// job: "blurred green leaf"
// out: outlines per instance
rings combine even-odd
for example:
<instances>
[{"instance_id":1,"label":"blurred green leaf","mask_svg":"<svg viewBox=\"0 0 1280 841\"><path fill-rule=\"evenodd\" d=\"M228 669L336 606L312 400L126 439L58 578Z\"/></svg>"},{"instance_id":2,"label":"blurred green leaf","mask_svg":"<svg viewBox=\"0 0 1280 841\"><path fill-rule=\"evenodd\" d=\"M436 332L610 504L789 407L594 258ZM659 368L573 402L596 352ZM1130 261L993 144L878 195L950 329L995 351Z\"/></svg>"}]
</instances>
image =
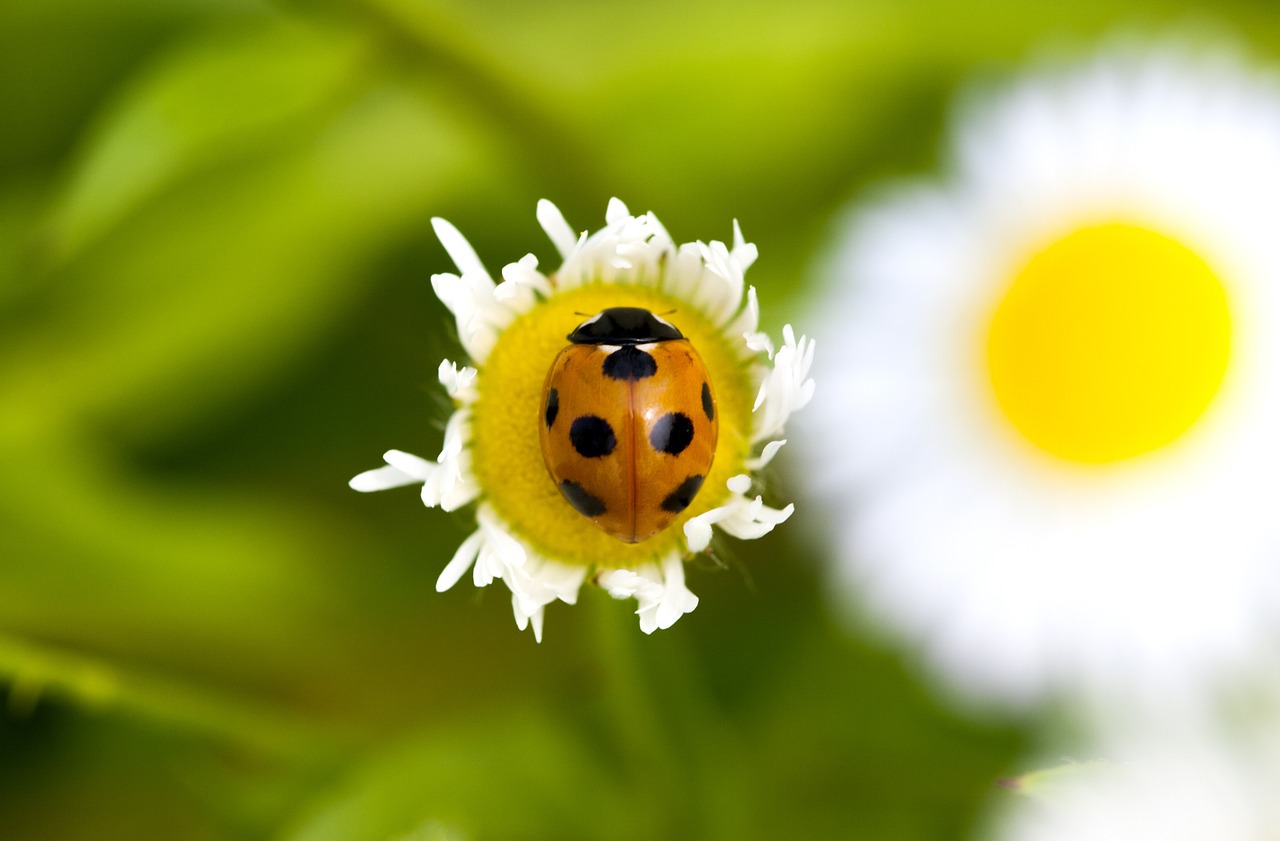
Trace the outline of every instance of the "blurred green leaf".
<instances>
[{"instance_id":1,"label":"blurred green leaf","mask_svg":"<svg viewBox=\"0 0 1280 841\"><path fill-rule=\"evenodd\" d=\"M214 35L185 45L168 59L157 63L128 91L122 94L99 130L87 139L86 150L53 217L50 235L60 261L73 258L127 214L185 176L265 146L278 146L334 110L358 87L367 70L370 45L356 33L280 20L270 26Z\"/></svg>"},{"instance_id":2,"label":"blurred green leaf","mask_svg":"<svg viewBox=\"0 0 1280 841\"><path fill-rule=\"evenodd\" d=\"M340 314L364 282L359 269L375 250L423 223L433 202L466 183L476 183L485 145L462 129L444 104L389 80L375 85L299 143L260 159L217 172L156 202L70 268L48 318L31 325L5 348L5 371L0 371L0 400L77 415L86 411L113 414L116 421L155 432L198 416L230 396L262 384Z\"/></svg>"},{"instance_id":3,"label":"blurred green leaf","mask_svg":"<svg viewBox=\"0 0 1280 841\"><path fill-rule=\"evenodd\" d=\"M328 738L287 716L212 692L141 674L116 665L0 634L0 683L8 683L10 710L27 711L44 695L56 696L94 710L113 709L143 717L150 722L165 724L229 740L238 745L271 752L312 752L331 747Z\"/></svg>"},{"instance_id":4,"label":"blurred green leaf","mask_svg":"<svg viewBox=\"0 0 1280 841\"><path fill-rule=\"evenodd\" d=\"M289 781L305 781L279 762L237 763L235 751L218 750L199 737L175 737L174 731L112 715L73 713L57 702L47 702L28 715L0 719L0 830L6 839L30 841L181 839L188 841L227 841L234 838L261 838L278 817L280 809L261 811L253 801L263 789L287 792ZM199 795L216 791L223 782L219 810L210 810ZM225 791L227 781L236 783L236 791Z\"/></svg>"},{"instance_id":5,"label":"blurred green leaf","mask_svg":"<svg viewBox=\"0 0 1280 841\"><path fill-rule=\"evenodd\" d=\"M0 181L9 175L20 177L57 165L77 143L94 110L118 88L120 82L173 39L196 29L262 19L265 9L260 0L41 0L36 2L8 0L0 4L0 114L4 115L4 130L0 135Z\"/></svg>"},{"instance_id":6,"label":"blurred green leaf","mask_svg":"<svg viewBox=\"0 0 1280 841\"><path fill-rule=\"evenodd\" d=\"M13 323L19 315L11 310L41 283L41 274L33 269L36 255L31 236L45 211L48 200L48 186L43 178L12 179L0 192L0 330Z\"/></svg>"},{"instance_id":7,"label":"blurred green leaf","mask_svg":"<svg viewBox=\"0 0 1280 841\"><path fill-rule=\"evenodd\" d=\"M350 781L309 810L297 827L281 836L288 841L391 841L433 822L454 829L466 838L536 839L639 839L649 823L581 741L581 734L533 708L523 707L483 716L405 740L355 773Z\"/></svg>"},{"instance_id":8,"label":"blurred green leaf","mask_svg":"<svg viewBox=\"0 0 1280 841\"><path fill-rule=\"evenodd\" d=\"M101 120L102 129L86 153L84 174L64 206L86 235L69 263L35 283L26 318L0 336L0 423L0 472L15 479L0 485L0 623L32 639L52 641L107 658L119 656L257 692L299 692L338 670L349 678L378 661L367 654L401 618L350 583L360 551L340 521L285 496L203 481L158 481L130 463L132 443L151 444L190 426L219 422L219 413L269 383L328 331L369 284L368 265L409 233L423 230L436 204L501 172L454 104L372 62L361 35L286 27L272 17L259 33L196 39L147 70L143 80ZM373 692L338 682L308 699L319 706L394 695L397 678ZM271 71L261 100L251 93L258 64ZM168 121L170 145L152 143L157 114ZM340 416L356 409L337 402L326 409ZM344 491L344 474L324 478Z\"/></svg>"},{"instance_id":9,"label":"blurred green leaf","mask_svg":"<svg viewBox=\"0 0 1280 841\"><path fill-rule=\"evenodd\" d=\"M603 178L603 150L596 150L568 114L563 98L547 85L546 79L505 50L497 49L487 34L471 30L446 3L417 0L351 0L350 5L379 32L389 49L399 54L409 74L449 89L487 131L545 192L541 196L604 191L597 199L602 206L615 187ZM540 20L527 31L545 28Z\"/></svg>"},{"instance_id":10,"label":"blurred green leaf","mask_svg":"<svg viewBox=\"0 0 1280 841\"><path fill-rule=\"evenodd\" d=\"M294 682L301 673L321 670L349 656L347 638L332 624L345 600L325 575L330 554L343 545L339 534L298 509L211 488L167 488L142 482L112 467L90 449L75 448L69 440L6 440L0 443L0 467L23 481L0 484L0 626L34 638L87 647L95 653L128 651L144 661L183 665L189 671L259 686Z\"/></svg>"},{"instance_id":11,"label":"blurred green leaf","mask_svg":"<svg viewBox=\"0 0 1280 841\"><path fill-rule=\"evenodd\" d=\"M465 841L466 836L456 830L446 826L435 820L429 820L405 834L397 834L389 841Z\"/></svg>"}]
</instances>

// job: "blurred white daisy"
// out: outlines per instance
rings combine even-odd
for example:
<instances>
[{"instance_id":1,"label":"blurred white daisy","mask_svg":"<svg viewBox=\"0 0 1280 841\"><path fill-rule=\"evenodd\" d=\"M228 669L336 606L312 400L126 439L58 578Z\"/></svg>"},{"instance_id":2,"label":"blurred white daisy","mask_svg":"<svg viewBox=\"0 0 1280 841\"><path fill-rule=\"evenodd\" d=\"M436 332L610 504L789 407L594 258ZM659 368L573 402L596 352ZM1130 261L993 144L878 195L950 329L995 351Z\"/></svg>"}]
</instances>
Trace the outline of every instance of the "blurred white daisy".
<instances>
[{"instance_id":1,"label":"blurred white daisy","mask_svg":"<svg viewBox=\"0 0 1280 841\"><path fill-rule=\"evenodd\" d=\"M833 384L807 440L820 494L834 506L842 583L857 616L869 613L908 638L937 672L969 696L1022 703L1055 694L1171 705L1256 660L1270 636L1280 558L1280 519L1275 513L1280 443L1280 89L1232 57L1172 48L1111 50L1080 66L1048 69L963 109L951 133L955 161L946 183L905 187L862 208L847 222L818 316L836 344L818 375Z\"/></svg>"},{"instance_id":2,"label":"blurred white daisy","mask_svg":"<svg viewBox=\"0 0 1280 841\"><path fill-rule=\"evenodd\" d=\"M1246 741L1215 733L1162 733L1160 738L1121 739L1097 750L1101 760L1056 768L1033 775L1036 779L1025 793L1007 793L997 798L999 805L986 830L977 835L983 841L1238 841L1273 841L1280 836L1280 740L1271 732Z\"/></svg>"},{"instance_id":3,"label":"blurred white daisy","mask_svg":"<svg viewBox=\"0 0 1280 841\"><path fill-rule=\"evenodd\" d=\"M756 257L756 246L745 242L735 223L733 247L720 242L675 244L653 214L634 216L616 199L609 204L604 229L577 237L555 205L539 202L537 218L564 260L549 276L539 271L533 254L505 266L496 284L464 237L444 219L433 219L434 229L461 273L433 275L433 290L456 317L458 334L472 365L460 368L448 359L440 365L439 379L455 402L440 456L433 462L394 449L385 454L386 465L357 475L350 486L363 492L421 483L423 504L448 511L475 502L478 529L464 541L438 578L437 590L448 590L469 570L478 588L501 579L512 592L516 623L541 638L544 607L555 600L573 604L583 582L591 580L617 598L636 598L642 631L668 627L699 603L685 585L683 561L709 547L713 526L742 539L758 538L789 517L794 508L772 509L754 494L754 473L778 452L784 421L811 398L812 342L784 328L784 344L776 350L759 328L755 288L745 286L744 274ZM539 437L542 391L552 363L584 316L615 307L639 307L664 316L697 348L712 380L719 431L713 462L693 500L664 530L637 543L623 543L595 526L567 502L545 467Z\"/></svg>"}]
</instances>

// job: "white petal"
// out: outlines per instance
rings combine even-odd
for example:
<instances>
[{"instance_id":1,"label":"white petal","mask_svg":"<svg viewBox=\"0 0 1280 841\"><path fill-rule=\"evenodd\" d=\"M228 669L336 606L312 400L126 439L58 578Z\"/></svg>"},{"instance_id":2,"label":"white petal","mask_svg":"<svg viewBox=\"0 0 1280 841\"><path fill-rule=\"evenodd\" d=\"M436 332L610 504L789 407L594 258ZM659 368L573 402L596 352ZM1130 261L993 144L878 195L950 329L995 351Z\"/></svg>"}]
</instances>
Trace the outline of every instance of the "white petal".
<instances>
[{"instance_id":1,"label":"white petal","mask_svg":"<svg viewBox=\"0 0 1280 841\"><path fill-rule=\"evenodd\" d=\"M474 387L477 375L477 368L467 366L460 368L447 359L442 361L438 369L438 379L451 397L469 402L473 400L475 396Z\"/></svg>"},{"instance_id":2,"label":"white petal","mask_svg":"<svg viewBox=\"0 0 1280 841\"><path fill-rule=\"evenodd\" d=\"M482 531L478 530L463 541L456 551L453 557L438 577L436 584L436 592L443 592L452 588L461 578L475 561L481 544L484 538Z\"/></svg>"},{"instance_id":3,"label":"white petal","mask_svg":"<svg viewBox=\"0 0 1280 841\"><path fill-rule=\"evenodd\" d=\"M469 459L466 463L467 469L462 469L461 464L455 469L447 472L442 468L439 474L444 478L429 496L427 489L432 483L424 484L424 503L429 507L439 506L443 511L450 512L458 509L475 500L480 494L480 487L469 473Z\"/></svg>"},{"instance_id":4,"label":"white petal","mask_svg":"<svg viewBox=\"0 0 1280 841\"><path fill-rule=\"evenodd\" d=\"M407 475L415 477L419 481L424 481L432 475L437 468L435 464L412 454L397 450L389 450L384 455L384 460L389 464Z\"/></svg>"},{"instance_id":5,"label":"white petal","mask_svg":"<svg viewBox=\"0 0 1280 841\"><path fill-rule=\"evenodd\" d=\"M547 199L542 199L537 203L536 217L545 232L557 249L562 258L567 258L572 252L577 242L577 238L558 207Z\"/></svg>"},{"instance_id":6,"label":"white petal","mask_svg":"<svg viewBox=\"0 0 1280 841\"><path fill-rule=\"evenodd\" d=\"M696 608L699 599L685 587L683 564L678 555L672 554L662 559L659 565L647 564L637 570L612 570L600 577L600 582L614 598L635 598L638 603L637 612L641 631L649 635L655 630L669 628L682 616Z\"/></svg>"},{"instance_id":7,"label":"white petal","mask_svg":"<svg viewBox=\"0 0 1280 841\"><path fill-rule=\"evenodd\" d=\"M478 256L466 238L449 222L443 218L433 217L431 221L434 230L441 243L463 276L474 273L488 277L488 274Z\"/></svg>"},{"instance_id":8,"label":"white petal","mask_svg":"<svg viewBox=\"0 0 1280 841\"><path fill-rule=\"evenodd\" d=\"M769 533L777 525L789 518L794 511L794 504L780 510L765 506L760 495L749 501L744 495L750 489L751 477L745 474L740 474L729 479L726 484L732 494L724 504L692 518L685 523L684 531L689 551L695 553L703 551L709 544L712 534L712 526L717 525L726 533L741 539L755 539Z\"/></svg>"},{"instance_id":9,"label":"white petal","mask_svg":"<svg viewBox=\"0 0 1280 841\"><path fill-rule=\"evenodd\" d=\"M349 480L349 487L360 492L368 492L377 491L419 483L421 479L403 472L392 466L389 465L365 471Z\"/></svg>"},{"instance_id":10,"label":"white petal","mask_svg":"<svg viewBox=\"0 0 1280 841\"><path fill-rule=\"evenodd\" d=\"M682 616L696 609L699 602L698 597L685 586L684 565L678 556L667 556L663 563L665 590L658 606L656 620L657 628L668 629Z\"/></svg>"},{"instance_id":11,"label":"white petal","mask_svg":"<svg viewBox=\"0 0 1280 841\"><path fill-rule=\"evenodd\" d=\"M758 249L754 244L745 242L738 220L733 221L734 235L734 246L731 253L744 272L752 266L758 257Z\"/></svg>"},{"instance_id":12,"label":"white petal","mask_svg":"<svg viewBox=\"0 0 1280 841\"><path fill-rule=\"evenodd\" d=\"M543 621L545 609L541 607L531 614L530 618L536 643L541 643L543 632Z\"/></svg>"},{"instance_id":13,"label":"white petal","mask_svg":"<svg viewBox=\"0 0 1280 841\"><path fill-rule=\"evenodd\" d=\"M774 357L774 348L772 340L766 333L760 332L748 332L743 335L747 348L754 353L765 352L770 359Z\"/></svg>"},{"instance_id":14,"label":"white petal","mask_svg":"<svg viewBox=\"0 0 1280 841\"><path fill-rule=\"evenodd\" d=\"M789 504L783 509L774 509L764 505L760 497L756 497L745 509L736 509L733 516L725 518L719 525L727 533L740 539L748 540L757 539L771 532L775 527L788 519L794 511L794 504Z\"/></svg>"},{"instance_id":15,"label":"white petal","mask_svg":"<svg viewBox=\"0 0 1280 841\"><path fill-rule=\"evenodd\" d=\"M614 197L609 200L606 212L606 224L613 225L630 218L630 213L626 205L619 199Z\"/></svg>"},{"instance_id":16,"label":"white petal","mask_svg":"<svg viewBox=\"0 0 1280 841\"><path fill-rule=\"evenodd\" d=\"M507 264L502 271L503 283L499 284L494 293L497 299L506 302L507 306L526 312L536 301L536 294L549 295L553 292L548 278L537 270L537 258L530 253L516 262Z\"/></svg>"},{"instance_id":17,"label":"white petal","mask_svg":"<svg viewBox=\"0 0 1280 841\"><path fill-rule=\"evenodd\" d=\"M462 311L469 315L470 311L466 285L461 276L451 273L436 273L431 276L430 280L433 291L437 297L449 311L457 315Z\"/></svg>"},{"instance_id":18,"label":"white petal","mask_svg":"<svg viewBox=\"0 0 1280 841\"><path fill-rule=\"evenodd\" d=\"M725 506L720 506L687 520L683 528L689 552L696 554L703 551L709 546L712 536L712 525L727 516L730 510Z\"/></svg>"},{"instance_id":19,"label":"white petal","mask_svg":"<svg viewBox=\"0 0 1280 841\"><path fill-rule=\"evenodd\" d=\"M724 328L725 334L730 337L742 337L746 344L746 348L750 356L765 350L772 357L772 344L767 335L758 332L759 320L759 309L758 296L754 286L748 286L746 296L746 302L733 321Z\"/></svg>"},{"instance_id":20,"label":"white petal","mask_svg":"<svg viewBox=\"0 0 1280 841\"><path fill-rule=\"evenodd\" d=\"M765 409L756 417L753 441L759 441L771 438L781 432L786 421L792 413L805 406L812 398L814 391L814 381L808 378L814 355L814 342L803 335L798 340L789 324L784 327L784 343L774 356L772 369L768 371L757 395L753 412Z\"/></svg>"},{"instance_id":21,"label":"white petal","mask_svg":"<svg viewBox=\"0 0 1280 841\"><path fill-rule=\"evenodd\" d=\"M398 450L391 450L383 455L387 466L365 471L350 480L349 485L352 489L362 492L377 491L426 481L435 473L436 465L421 458Z\"/></svg>"},{"instance_id":22,"label":"white petal","mask_svg":"<svg viewBox=\"0 0 1280 841\"><path fill-rule=\"evenodd\" d=\"M756 458L747 460L746 464L749 469L754 470L760 470L769 464L781 448L787 443L787 439L779 439L770 442L765 446L760 456Z\"/></svg>"}]
</instances>

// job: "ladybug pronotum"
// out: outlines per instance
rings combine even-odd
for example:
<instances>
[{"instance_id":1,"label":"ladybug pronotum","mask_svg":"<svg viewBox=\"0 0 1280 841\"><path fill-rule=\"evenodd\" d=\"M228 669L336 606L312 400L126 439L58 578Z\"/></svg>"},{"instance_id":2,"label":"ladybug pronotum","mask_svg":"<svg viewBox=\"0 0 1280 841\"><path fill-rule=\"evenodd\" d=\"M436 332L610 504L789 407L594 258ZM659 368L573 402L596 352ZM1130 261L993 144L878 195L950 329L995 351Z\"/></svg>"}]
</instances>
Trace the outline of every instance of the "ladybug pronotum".
<instances>
[{"instance_id":1,"label":"ladybug pronotum","mask_svg":"<svg viewBox=\"0 0 1280 841\"><path fill-rule=\"evenodd\" d=\"M674 325L642 307L609 307L581 324L568 336L570 344L557 355L545 379L539 422L541 448L549 474L571 506L605 532L627 543L638 543L660 532L691 504L712 465L718 434L715 395L706 367L693 346Z\"/></svg>"}]
</instances>

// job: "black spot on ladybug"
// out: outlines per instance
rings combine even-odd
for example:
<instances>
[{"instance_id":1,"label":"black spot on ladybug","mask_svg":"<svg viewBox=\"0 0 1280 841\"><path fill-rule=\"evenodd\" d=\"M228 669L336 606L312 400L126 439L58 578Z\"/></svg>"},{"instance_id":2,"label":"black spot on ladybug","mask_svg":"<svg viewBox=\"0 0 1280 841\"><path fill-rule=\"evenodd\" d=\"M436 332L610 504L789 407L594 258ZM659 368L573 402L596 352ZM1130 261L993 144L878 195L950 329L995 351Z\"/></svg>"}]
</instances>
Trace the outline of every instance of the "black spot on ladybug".
<instances>
[{"instance_id":1,"label":"black spot on ladybug","mask_svg":"<svg viewBox=\"0 0 1280 841\"><path fill-rule=\"evenodd\" d=\"M616 445L616 438L613 430L607 421L595 415L585 415L577 418L572 422L569 434L574 449L583 457L593 458L606 456L613 452Z\"/></svg>"},{"instance_id":2,"label":"black spot on ladybug","mask_svg":"<svg viewBox=\"0 0 1280 841\"><path fill-rule=\"evenodd\" d=\"M688 477L685 481L663 500L661 507L668 512L679 513L683 511L689 506L701 487L704 477L700 475L694 475Z\"/></svg>"},{"instance_id":3,"label":"black spot on ladybug","mask_svg":"<svg viewBox=\"0 0 1280 841\"><path fill-rule=\"evenodd\" d=\"M625 345L607 356L603 364L603 372L605 376L617 380L638 380L653 376L657 371L657 363L651 354L632 345Z\"/></svg>"},{"instance_id":4,"label":"black spot on ladybug","mask_svg":"<svg viewBox=\"0 0 1280 841\"><path fill-rule=\"evenodd\" d=\"M673 455L677 455L684 451L692 441L694 433L693 423L689 417L681 413L669 413L662 416L653 426L649 436L649 440L653 448L657 451Z\"/></svg>"},{"instance_id":5,"label":"black spot on ladybug","mask_svg":"<svg viewBox=\"0 0 1280 841\"><path fill-rule=\"evenodd\" d=\"M709 421L713 421L715 416L714 405L710 389L709 384L704 382L701 392L702 407L706 416Z\"/></svg>"},{"instance_id":6,"label":"black spot on ladybug","mask_svg":"<svg viewBox=\"0 0 1280 841\"><path fill-rule=\"evenodd\" d=\"M552 427L558 413L559 406L558 389L552 388L549 392L547 397L545 415L545 423L548 428Z\"/></svg>"},{"instance_id":7,"label":"black spot on ladybug","mask_svg":"<svg viewBox=\"0 0 1280 841\"><path fill-rule=\"evenodd\" d=\"M594 517L604 514L607 509L604 501L588 492L580 485L570 480L563 480L560 484L560 488L565 498L578 512L587 517Z\"/></svg>"}]
</instances>

